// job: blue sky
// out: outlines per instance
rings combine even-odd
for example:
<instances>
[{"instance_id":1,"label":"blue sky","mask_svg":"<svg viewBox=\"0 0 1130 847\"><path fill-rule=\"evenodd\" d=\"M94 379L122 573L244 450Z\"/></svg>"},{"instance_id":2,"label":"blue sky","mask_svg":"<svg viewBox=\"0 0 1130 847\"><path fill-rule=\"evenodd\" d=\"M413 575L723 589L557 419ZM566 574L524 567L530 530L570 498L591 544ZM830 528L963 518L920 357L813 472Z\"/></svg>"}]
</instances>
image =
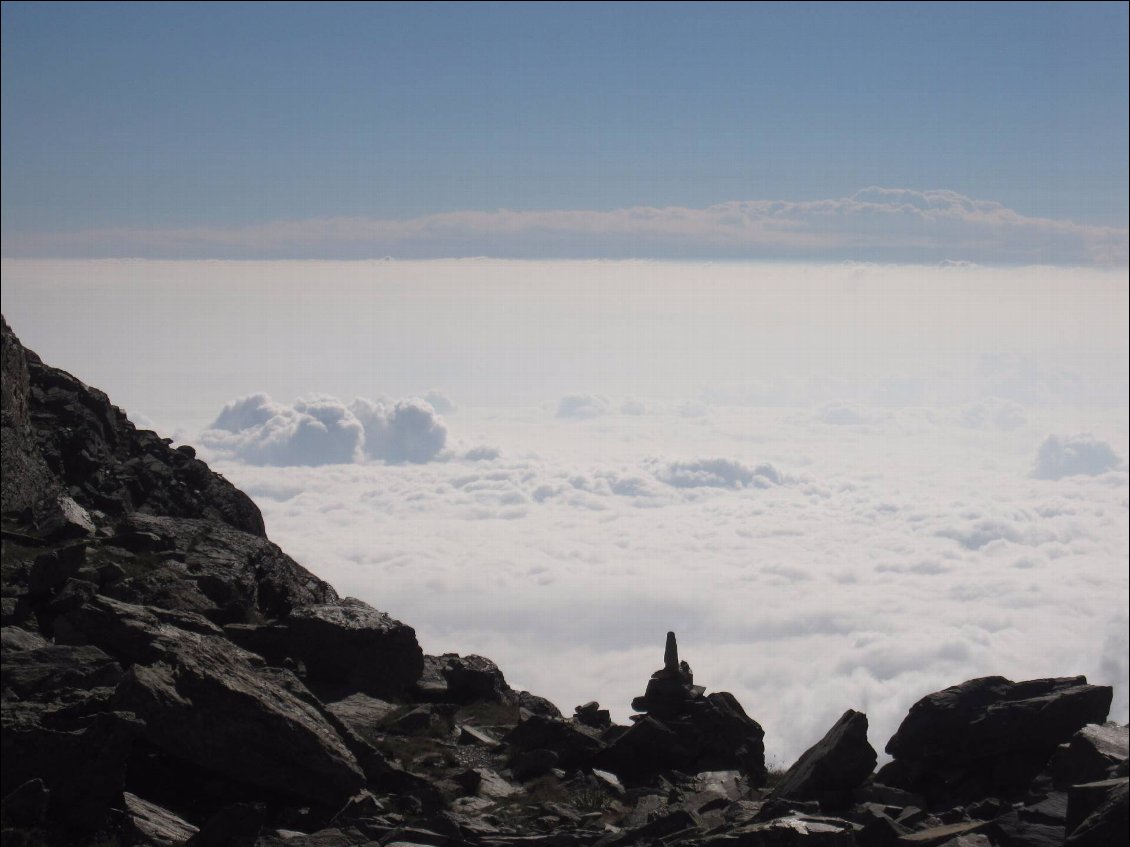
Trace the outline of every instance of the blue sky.
<instances>
[{"instance_id":1,"label":"blue sky","mask_svg":"<svg viewBox=\"0 0 1130 847\"><path fill-rule=\"evenodd\" d=\"M254 239L225 247L225 232L272 223L331 219L405 221L476 210L612 212L629 208L702 210L729 201L813 202L849 198L870 186L926 192L938 190L997 204L1027 221L1045 219L1116 231L1077 236L1093 246L1031 253L1038 260L1086 261L1097 239L1106 262L1124 263L1128 211L1127 4L754 4L320 5L3 4L3 226L5 255L332 256L376 255L386 248L400 255L613 255L661 252L655 242L672 240L669 226L609 247L590 231L606 228L600 217L582 227L554 222L478 222L454 239L364 234L347 243L320 235L282 253ZM727 248L680 230L688 255L835 256L867 258L874 245L849 225L849 237L815 247L772 241ZM1022 261L1024 250L975 255L958 248L952 258ZM874 249L876 258L901 258L905 240L898 249ZM1048 243L1047 232L1025 232L1032 245ZM169 230L199 231L170 245ZM924 258L948 257L943 245ZM944 246L949 234L930 231Z\"/></svg>"}]
</instances>

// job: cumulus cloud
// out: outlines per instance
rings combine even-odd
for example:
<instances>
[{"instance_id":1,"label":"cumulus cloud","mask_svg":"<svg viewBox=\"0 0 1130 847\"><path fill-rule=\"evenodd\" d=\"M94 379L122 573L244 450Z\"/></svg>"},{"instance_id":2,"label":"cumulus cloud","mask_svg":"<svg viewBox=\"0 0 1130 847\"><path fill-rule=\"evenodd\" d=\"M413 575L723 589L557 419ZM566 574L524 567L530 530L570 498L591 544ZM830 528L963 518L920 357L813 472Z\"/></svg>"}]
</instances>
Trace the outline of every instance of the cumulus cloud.
<instances>
[{"instance_id":1,"label":"cumulus cloud","mask_svg":"<svg viewBox=\"0 0 1130 847\"><path fill-rule=\"evenodd\" d=\"M2 248L4 256L106 256L264 258L356 258L392 254L404 258L487 255L520 258L544 256L682 258L708 256L729 258L794 257L946 262L959 268L971 262L1025 262L1053 264L1126 264L1128 253L1126 229L1027 216L994 201L967 197L953 191L868 187L848 197L810 201L766 200L731 201L703 208L669 207L634 207L612 210L456 211L408 219L336 218L261 223L239 228L204 227L152 230L119 228L73 232L4 234Z\"/></svg>"},{"instance_id":2,"label":"cumulus cloud","mask_svg":"<svg viewBox=\"0 0 1130 847\"><path fill-rule=\"evenodd\" d=\"M423 398L439 415L452 414L457 408L456 404L443 392L436 389L432 389L425 394Z\"/></svg>"},{"instance_id":3,"label":"cumulus cloud","mask_svg":"<svg viewBox=\"0 0 1130 847\"><path fill-rule=\"evenodd\" d=\"M678 488L714 487L719 488L741 488L750 487L765 488L782 483L782 476L771 464L760 464L751 468L737 461L721 458L669 462L655 474L661 481Z\"/></svg>"},{"instance_id":4,"label":"cumulus cloud","mask_svg":"<svg viewBox=\"0 0 1130 847\"><path fill-rule=\"evenodd\" d=\"M1072 436L1051 435L1042 444L1037 455L1033 476L1038 479L1055 480L1070 476L1081 475L1095 476L1119 468L1122 460L1110 445L1086 433Z\"/></svg>"},{"instance_id":5,"label":"cumulus cloud","mask_svg":"<svg viewBox=\"0 0 1130 847\"><path fill-rule=\"evenodd\" d=\"M251 464L264 465L316 465L350 463L359 459L364 438L363 426L340 401L330 397L320 396L302 399L289 406L273 402L268 395L260 393L241 398L225 406L203 440L209 446L230 451Z\"/></svg>"},{"instance_id":6,"label":"cumulus cloud","mask_svg":"<svg viewBox=\"0 0 1130 847\"><path fill-rule=\"evenodd\" d=\"M960 423L966 427L976 429L993 429L1005 431L1018 429L1024 426L1027 420L1023 407L1015 401L993 397L982 400L963 408L960 415Z\"/></svg>"},{"instance_id":7,"label":"cumulus cloud","mask_svg":"<svg viewBox=\"0 0 1130 847\"><path fill-rule=\"evenodd\" d=\"M360 399L347 406L336 398L322 395L299 399L290 406L275 402L267 394L257 393L236 400L226 405L200 439L205 446L233 455L250 464L289 466L343 464L360 461L366 456L390 462L425 462L433 458L443 449L447 435L445 425L429 404L421 400L409 400L386 404Z\"/></svg>"},{"instance_id":8,"label":"cumulus cloud","mask_svg":"<svg viewBox=\"0 0 1130 847\"><path fill-rule=\"evenodd\" d=\"M435 457L444 447L447 435L446 425L427 401L416 399L405 400L390 404L357 399L350 406L350 410L363 425L365 434L364 451L370 457L396 463L404 462L423 463Z\"/></svg>"},{"instance_id":9,"label":"cumulus cloud","mask_svg":"<svg viewBox=\"0 0 1130 847\"><path fill-rule=\"evenodd\" d=\"M585 394L571 394L562 397L558 404L556 414L558 418L580 419L596 417L606 414L610 408L609 400L601 395Z\"/></svg>"},{"instance_id":10,"label":"cumulus cloud","mask_svg":"<svg viewBox=\"0 0 1130 847\"><path fill-rule=\"evenodd\" d=\"M823 423L840 426L855 426L873 423L875 419L872 415L864 411L856 405L841 402L828 404L818 410L817 417Z\"/></svg>"},{"instance_id":11,"label":"cumulus cloud","mask_svg":"<svg viewBox=\"0 0 1130 847\"><path fill-rule=\"evenodd\" d=\"M490 461L497 460L501 455L501 451L496 447L485 445L480 445L467 450L464 454L464 458L469 461Z\"/></svg>"}]
</instances>

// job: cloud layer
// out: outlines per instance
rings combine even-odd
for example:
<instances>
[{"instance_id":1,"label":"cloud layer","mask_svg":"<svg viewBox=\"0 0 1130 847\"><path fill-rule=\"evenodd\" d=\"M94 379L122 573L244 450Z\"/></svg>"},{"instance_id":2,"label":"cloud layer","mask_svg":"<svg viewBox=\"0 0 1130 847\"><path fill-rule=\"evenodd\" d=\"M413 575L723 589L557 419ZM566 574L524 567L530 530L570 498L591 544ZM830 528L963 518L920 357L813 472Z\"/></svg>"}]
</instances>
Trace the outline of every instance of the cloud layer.
<instances>
[{"instance_id":1,"label":"cloud layer","mask_svg":"<svg viewBox=\"0 0 1130 847\"><path fill-rule=\"evenodd\" d=\"M130 256L170 258L373 258L388 254L406 258L488 255L515 258L845 258L887 261L973 261L983 263L1021 263L1125 265L1128 257L1128 230L1026 216L995 201L967 197L952 191L870 187L843 198L806 201L763 200L731 201L703 208L669 207L636 207L602 211L572 210L524 211L457 211L406 219L334 218L272 222L231 229L215 227L151 230L125 228L52 233L15 233L4 236L2 250L4 257L85 257Z\"/></svg>"},{"instance_id":2,"label":"cloud layer","mask_svg":"<svg viewBox=\"0 0 1130 847\"><path fill-rule=\"evenodd\" d=\"M208 430L201 435L202 442L208 447L239 458L252 465L305 466L355 463L366 457L392 463L423 463L435 458L445 446L447 427L428 402L416 398L388 403L357 399L347 407L338 399L324 395L301 399L290 405L275 403L266 393L257 393L236 400L226 405Z\"/></svg>"},{"instance_id":3,"label":"cloud layer","mask_svg":"<svg viewBox=\"0 0 1130 847\"><path fill-rule=\"evenodd\" d=\"M1014 678L1082 673L1117 688L1112 718L1126 720L1126 471L1033 479L1031 461L1063 412L1009 406L1005 425L970 426L968 406L934 408L853 406L867 425L829 425L815 408L712 407L696 418L681 415L680 404L647 403L649 413L559 419L555 408L472 410L475 438L503 446L501 450L467 449L454 429L447 462L278 469L221 461L220 468L261 503L272 537L317 573L414 625L427 651L477 652L495 658L513 683L548 696L564 708L597 698L622 721L660 659L664 632L674 629L699 681L713 690L730 690L766 729L770 757L785 765L819 738L846 707L869 713L872 743L880 750L911 704L926 693L975 676L999 673ZM1076 455L1092 439L1058 438L1062 455Z\"/></svg>"}]
</instances>

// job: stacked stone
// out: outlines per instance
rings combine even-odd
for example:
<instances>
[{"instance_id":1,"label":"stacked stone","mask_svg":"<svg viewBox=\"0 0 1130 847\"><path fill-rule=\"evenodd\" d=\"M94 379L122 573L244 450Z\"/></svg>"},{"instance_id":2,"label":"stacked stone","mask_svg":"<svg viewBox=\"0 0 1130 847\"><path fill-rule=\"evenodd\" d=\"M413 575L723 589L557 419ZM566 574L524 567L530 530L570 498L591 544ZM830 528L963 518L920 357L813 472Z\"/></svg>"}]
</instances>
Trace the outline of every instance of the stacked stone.
<instances>
[{"instance_id":1,"label":"stacked stone","mask_svg":"<svg viewBox=\"0 0 1130 847\"><path fill-rule=\"evenodd\" d=\"M653 673L647 685L644 695L633 699L632 708L636 711L660 717L673 717L685 714L694 708L695 704L703 701L704 687L693 685L693 675L689 663L679 661L675 632L667 632L663 668Z\"/></svg>"}]
</instances>

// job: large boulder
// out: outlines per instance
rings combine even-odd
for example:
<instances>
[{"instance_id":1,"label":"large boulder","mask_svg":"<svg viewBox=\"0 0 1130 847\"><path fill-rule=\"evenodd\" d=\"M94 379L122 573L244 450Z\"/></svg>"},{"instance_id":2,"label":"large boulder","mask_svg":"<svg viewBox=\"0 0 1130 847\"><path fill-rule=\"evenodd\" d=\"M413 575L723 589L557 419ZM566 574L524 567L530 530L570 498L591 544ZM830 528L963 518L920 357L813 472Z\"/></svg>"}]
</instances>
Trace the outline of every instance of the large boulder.
<instances>
[{"instance_id":1,"label":"large boulder","mask_svg":"<svg viewBox=\"0 0 1130 847\"><path fill-rule=\"evenodd\" d=\"M111 808L120 804L129 753L143 726L132 714L112 711L110 701L114 687L124 675L121 666L103 651L93 646L52 645L36 634L14 627L2 628L3 705L2 712L2 778L0 794L6 798L14 792L29 795L29 786L39 786L33 793L49 819L66 829L89 832L102 826Z\"/></svg>"},{"instance_id":2,"label":"large boulder","mask_svg":"<svg viewBox=\"0 0 1130 847\"><path fill-rule=\"evenodd\" d=\"M867 739L868 722L865 714L849 709L829 730L823 738L805 752L789 769L772 793L772 798L799 800L816 800L825 805L845 805L850 802L851 792L865 781L875 767L877 755Z\"/></svg>"},{"instance_id":3,"label":"large boulder","mask_svg":"<svg viewBox=\"0 0 1130 847\"><path fill-rule=\"evenodd\" d=\"M283 621L267 626L229 626L225 630L229 637L246 648L263 656L273 663L300 662L306 667L306 681L329 699L338 699L354 692L362 692L380 698L399 698L412 691L424 668L424 659L413 629L358 599L346 598L295 608Z\"/></svg>"},{"instance_id":4,"label":"large boulder","mask_svg":"<svg viewBox=\"0 0 1130 847\"><path fill-rule=\"evenodd\" d=\"M267 539L214 521L135 514L118 523L115 535L87 554L93 565L118 561L126 572L101 588L105 594L135 604L198 612L221 624L282 618L299 606L336 602L338 596L330 586L306 570Z\"/></svg>"},{"instance_id":5,"label":"large boulder","mask_svg":"<svg viewBox=\"0 0 1130 847\"><path fill-rule=\"evenodd\" d=\"M506 682L502 672L492 660L476 655L444 654L439 656L427 655L423 657L422 673L416 685L416 693L420 699L437 702L452 702L466 704L475 702L518 703L518 696Z\"/></svg>"},{"instance_id":6,"label":"large boulder","mask_svg":"<svg viewBox=\"0 0 1130 847\"><path fill-rule=\"evenodd\" d=\"M1130 736L1130 727L1113 723L1100 725L1094 724L1083 727L1066 743L1060 746L1051 760L1049 769L1053 784L1061 789L1077 784L1104 780L1115 775L1115 770L1127 761Z\"/></svg>"},{"instance_id":7,"label":"large boulder","mask_svg":"<svg viewBox=\"0 0 1130 847\"><path fill-rule=\"evenodd\" d=\"M112 697L114 708L134 713L145 722L145 739L170 755L243 783L282 795L327 806L343 803L366 782L357 760L310 696L291 675L280 685L280 670L264 668L262 659L235 646L203 617L136 606L100 596L61 617L56 626L57 639L94 644L130 666Z\"/></svg>"},{"instance_id":8,"label":"large boulder","mask_svg":"<svg viewBox=\"0 0 1130 847\"><path fill-rule=\"evenodd\" d=\"M539 715L531 715L517 725L502 740L511 747L513 760L517 760L522 754L538 750L548 750L556 755L559 766L567 769L589 765L604 746L595 731L571 721Z\"/></svg>"},{"instance_id":9,"label":"large boulder","mask_svg":"<svg viewBox=\"0 0 1130 847\"><path fill-rule=\"evenodd\" d=\"M744 775L755 785L763 785L766 777L764 762L764 732L757 722L748 717L736 699L727 692L716 692L699 700L680 715L660 718L650 714L639 719L625 732L616 737L595 761L597 767L610 771L631 782L636 782L665 771L677 770L692 773L707 771L736 770Z\"/></svg>"},{"instance_id":10,"label":"large boulder","mask_svg":"<svg viewBox=\"0 0 1130 847\"><path fill-rule=\"evenodd\" d=\"M988 796L1014 797L1022 794L1059 746L1087 724L1105 722L1113 694L1111 687L1087 685L1085 676L1013 682L1002 677L978 678L927 696L914 705L885 749L895 760L883 768L878 777L880 782L924 794L935 804L960 803Z\"/></svg>"}]
</instances>

